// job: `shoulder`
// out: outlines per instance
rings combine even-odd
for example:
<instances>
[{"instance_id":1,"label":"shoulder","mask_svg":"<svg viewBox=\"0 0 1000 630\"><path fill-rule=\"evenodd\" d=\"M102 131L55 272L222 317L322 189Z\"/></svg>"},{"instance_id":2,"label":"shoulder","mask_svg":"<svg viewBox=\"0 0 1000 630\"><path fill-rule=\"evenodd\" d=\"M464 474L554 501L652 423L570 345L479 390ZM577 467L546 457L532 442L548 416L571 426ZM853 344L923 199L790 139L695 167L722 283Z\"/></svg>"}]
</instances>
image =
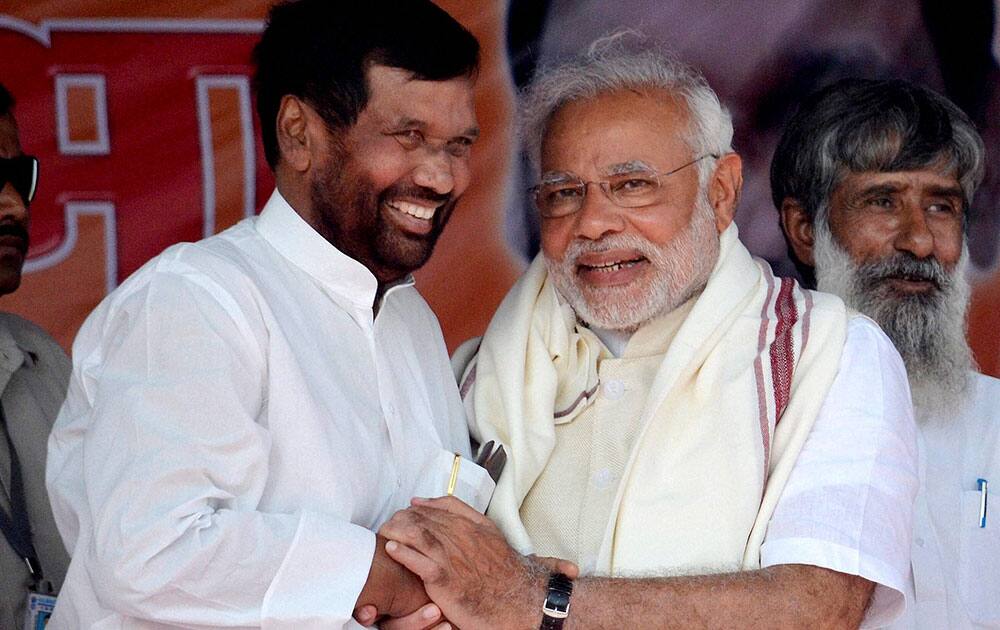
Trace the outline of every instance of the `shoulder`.
<instances>
[{"instance_id":1,"label":"shoulder","mask_svg":"<svg viewBox=\"0 0 1000 630\"><path fill-rule=\"evenodd\" d=\"M245 336L251 324L260 314L257 276L262 265L253 241L252 230L240 230L244 222L221 234L195 243L179 243L168 248L141 267L105 298L86 320L74 344L74 355L87 354L97 340L106 339L111 341L144 320L155 319L162 324L173 319L175 326L185 326L185 318L223 317L232 320Z\"/></svg>"},{"instance_id":2,"label":"shoulder","mask_svg":"<svg viewBox=\"0 0 1000 630\"><path fill-rule=\"evenodd\" d=\"M988 425L1000 427L1000 407L997 403L1000 399L1000 379L975 371L971 376L970 383L972 394L970 405L971 412L977 416L981 416L983 421ZM992 428L996 432L1000 441L1000 429Z\"/></svg>"},{"instance_id":3,"label":"shoulder","mask_svg":"<svg viewBox=\"0 0 1000 630\"><path fill-rule=\"evenodd\" d=\"M6 329L21 347L40 355L59 356L65 358L65 353L55 340L44 330L39 326L30 321L12 313L0 312L0 327Z\"/></svg>"}]
</instances>

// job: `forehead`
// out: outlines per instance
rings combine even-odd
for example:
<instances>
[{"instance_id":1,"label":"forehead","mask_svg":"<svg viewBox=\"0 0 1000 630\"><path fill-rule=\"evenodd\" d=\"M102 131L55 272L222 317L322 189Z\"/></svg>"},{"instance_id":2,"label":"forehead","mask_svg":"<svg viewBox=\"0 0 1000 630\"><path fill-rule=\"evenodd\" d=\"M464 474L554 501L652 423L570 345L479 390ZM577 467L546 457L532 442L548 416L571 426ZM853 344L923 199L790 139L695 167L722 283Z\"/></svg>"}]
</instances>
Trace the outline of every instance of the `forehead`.
<instances>
[{"instance_id":1,"label":"forehead","mask_svg":"<svg viewBox=\"0 0 1000 630\"><path fill-rule=\"evenodd\" d=\"M0 116L0 157L13 157L21 153L21 149L18 137L18 131L13 118L9 114L4 116Z\"/></svg>"},{"instance_id":2,"label":"forehead","mask_svg":"<svg viewBox=\"0 0 1000 630\"><path fill-rule=\"evenodd\" d=\"M690 152L686 139L689 117L686 107L668 92L661 90L646 90L642 92L619 90L588 99L568 103L555 112L547 125L542 145L542 171L567 170L583 174L587 171L599 170L609 165L640 159L663 169L686 157Z\"/></svg>"},{"instance_id":3,"label":"forehead","mask_svg":"<svg viewBox=\"0 0 1000 630\"><path fill-rule=\"evenodd\" d=\"M381 125L395 125L406 121L419 123L427 127L431 135L449 136L463 134L477 127L474 102L474 80L469 77L461 77L440 81L413 79L410 72L402 69L376 65L367 70L369 100L359 119L368 118Z\"/></svg>"}]
</instances>

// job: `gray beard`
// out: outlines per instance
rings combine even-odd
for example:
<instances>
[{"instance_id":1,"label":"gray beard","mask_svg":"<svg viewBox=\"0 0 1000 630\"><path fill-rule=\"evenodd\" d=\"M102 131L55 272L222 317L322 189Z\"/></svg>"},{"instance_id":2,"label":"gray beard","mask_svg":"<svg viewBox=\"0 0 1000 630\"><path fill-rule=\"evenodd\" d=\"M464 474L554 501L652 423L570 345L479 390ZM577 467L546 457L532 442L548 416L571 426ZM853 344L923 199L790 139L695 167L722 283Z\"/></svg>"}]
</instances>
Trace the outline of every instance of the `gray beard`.
<instances>
[{"instance_id":1,"label":"gray beard","mask_svg":"<svg viewBox=\"0 0 1000 630\"><path fill-rule=\"evenodd\" d=\"M825 220L816 220L814 254L818 290L837 294L851 307L875 320L896 346L906 366L916 417L921 422L954 417L964 404L969 383L969 373L976 367L966 339L966 315L971 289L964 274L968 256L966 245L954 270L946 271L936 259L919 260L909 255L899 254L880 260L857 265L834 239ZM901 273L929 279L938 287L926 295L906 295L895 292L886 279Z\"/></svg>"},{"instance_id":2,"label":"gray beard","mask_svg":"<svg viewBox=\"0 0 1000 630\"><path fill-rule=\"evenodd\" d=\"M719 237L715 224L714 211L702 194L689 224L667 244L659 246L635 234L616 234L594 241L578 239L571 242L561 262L545 257L546 268L558 293L573 309L579 319L594 327L631 333L647 321L670 312L685 302L705 286L719 256ZM652 271L644 289L639 290L632 286L596 288L581 285L576 274L577 259L584 253L605 251L616 248L632 248L640 252L651 263Z\"/></svg>"}]
</instances>

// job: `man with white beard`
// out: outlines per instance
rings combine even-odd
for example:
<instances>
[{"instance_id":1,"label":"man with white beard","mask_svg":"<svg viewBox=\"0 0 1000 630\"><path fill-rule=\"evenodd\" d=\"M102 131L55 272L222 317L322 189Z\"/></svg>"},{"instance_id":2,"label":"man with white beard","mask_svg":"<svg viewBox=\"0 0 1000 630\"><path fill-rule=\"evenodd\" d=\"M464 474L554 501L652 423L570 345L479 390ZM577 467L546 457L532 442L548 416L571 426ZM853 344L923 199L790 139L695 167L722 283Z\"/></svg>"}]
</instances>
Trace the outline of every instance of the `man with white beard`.
<instances>
[{"instance_id":1,"label":"man with white beard","mask_svg":"<svg viewBox=\"0 0 1000 630\"><path fill-rule=\"evenodd\" d=\"M921 486L916 502L912 562L915 604L897 626L901 628L945 628L1000 627L1000 502L988 500L989 484L1000 479L1000 380L977 373L965 336L969 288L965 279L967 211L983 173L983 143L970 120L953 104L933 91L901 81L845 80L824 89L805 101L786 129L772 162L772 191L790 251L808 281L814 277L819 289L837 294L848 304L875 319L896 345L906 363L918 425Z\"/></svg>"},{"instance_id":2,"label":"man with white beard","mask_svg":"<svg viewBox=\"0 0 1000 630\"><path fill-rule=\"evenodd\" d=\"M834 296L802 290L792 280L776 278L741 245L733 219L742 183L740 157L731 149L732 121L700 73L652 51L628 53L616 38L595 43L588 55L541 73L526 95L524 134L540 172L534 194L541 218L542 253L506 297L480 343L456 354L463 397L475 438L501 442L511 456L487 513L497 526L452 498L419 501L384 525L388 554L421 576L431 600L459 627L627 628L877 626L901 612L908 579L911 508L916 489L915 433L902 361L872 321L849 310ZM580 579L532 571L520 554L533 553L570 559L580 565Z\"/></svg>"}]
</instances>

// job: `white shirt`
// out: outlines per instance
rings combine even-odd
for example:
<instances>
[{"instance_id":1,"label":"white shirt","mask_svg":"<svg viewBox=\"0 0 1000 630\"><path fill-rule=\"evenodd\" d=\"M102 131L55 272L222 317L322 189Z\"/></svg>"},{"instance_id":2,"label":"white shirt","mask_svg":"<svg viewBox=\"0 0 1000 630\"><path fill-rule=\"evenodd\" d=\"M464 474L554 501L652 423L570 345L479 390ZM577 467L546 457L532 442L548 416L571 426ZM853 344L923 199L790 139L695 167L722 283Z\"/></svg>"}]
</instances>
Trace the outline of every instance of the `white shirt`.
<instances>
[{"instance_id":1,"label":"white shirt","mask_svg":"<svg viewBox=\"0 0 1000 630\"><path fill-rule=\"evenodd\" d=\"M956 415L919 425L921 486L916 505L912 562L916 604L893 628L904 629L933 629L1000 628L1000 380L981 374L972 374L968 402ZM981 494L977 486L977 479L987 479L989 486L985 527L980 527Z\"/></svg>"},{"instance_id":2,"label":"white shirt","mask_svg":"<svg viewBox=\"0 0 1000 630\"><path fill-rule=\"evenodd\" d=\"M161 623L189 627L331 628L356 625L350 615L369 572L377 528L414 496L443 452L470 453L464 416L437 319L409 281L390 289L373 319L376 280L365 267L338 251L309 227L276 191L260 215L200 243L175 245L137 271L88 318L74 344L74 367L69 394L50 439L48 483L56 521L73 558L50 628L159 628Z\"/></svg>"},{"instance_id":3,"label":"white shirt","mask_svg":"<svg viewBox=\"0 0 1000 630\"><path fill-rule=\"evenodd\" d=\"M918 485L916 432L905 368L899 355L887 336L867 317L853 317L849 322L838 374L834 380L772 515L761 549L761 567L785 564L807 564L863 577L877 584L862 627L877 627L887 623L904 611L904 594L912 589L910 574L911 515ZM623 345L606 331L594 330L610 348Z\"/></svg>"}]
</instances>

